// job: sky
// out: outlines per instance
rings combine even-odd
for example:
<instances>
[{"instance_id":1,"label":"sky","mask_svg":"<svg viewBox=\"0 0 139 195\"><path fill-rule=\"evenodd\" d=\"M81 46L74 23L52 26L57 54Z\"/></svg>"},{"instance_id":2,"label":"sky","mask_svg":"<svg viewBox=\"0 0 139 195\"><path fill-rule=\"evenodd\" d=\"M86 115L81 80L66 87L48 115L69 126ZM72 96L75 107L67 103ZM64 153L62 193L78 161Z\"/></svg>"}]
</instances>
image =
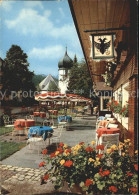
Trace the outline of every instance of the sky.
<instances>
[{"instance_id":1,"label":"sky","mask_svg":"<svg viewBox=\"0 0 139 195\"><path fill-rule=\"evenodd\" d=\"M9 1L3 0L0 4L0 56L3 60L6 56L6 52L10 49L11 45L16 45L20 46L23 51L28 55L28 61L30 64L29 70L34 72L36 74L42 74L46 75L51 74L54 76L58 76L58 63L60 59L64 56L66 47L67 45L67 51L69 55L73 60L75 53L79 62L83 58L83 54L75 27L67 0L51 1L25 1L19 0Z\"/></svg>"}]
</instances>

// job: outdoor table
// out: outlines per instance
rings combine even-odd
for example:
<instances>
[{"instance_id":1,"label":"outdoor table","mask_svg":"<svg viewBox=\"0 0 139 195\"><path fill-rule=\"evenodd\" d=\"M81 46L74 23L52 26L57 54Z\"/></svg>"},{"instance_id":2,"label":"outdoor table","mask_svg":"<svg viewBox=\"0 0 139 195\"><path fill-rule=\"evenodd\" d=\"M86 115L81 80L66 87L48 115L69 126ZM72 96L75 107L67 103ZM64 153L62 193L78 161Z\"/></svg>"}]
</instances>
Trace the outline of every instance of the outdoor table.
<instances>
[{"instance_id":1,"label":"outdoor table","mask_svg":"<svg viewBox=\"0 0 139 195\"><path fill-rule=\"evenodd\" d=\"M41 118L45 118L46 117L46 113L44 112L40 112L40 116Z\"/></svg>"},{"instance_id":2,"label":"outdoor table","mask_svg":"<svg viewBox=\"0 0 139 195\"><path fill-rule=\"evenodd\" d=\"M49 110L47 111L53 114L56 115L58 114L58 110Z\"/></svg>"},{"instance_id":3,"label":"outdoor table","mask_svg":"<svg viewBox=\"0 0 139 195\"><path fill-rule=\"evenodd\" d=\"M32 119L18 119L14 122L14 126L16 130L21 130L25 128L23 127L30 127L35 125L35 121Z\"/></svg>"},{"instance_id":4,"label":"outdoor table","mask_svg":"<svg viewBox=\"0 0 139 195\"><path fill-rule=\"evenodd\" d=\"M99 128L98 128L96 132L97 132L98 136L97 134L98 139L102 134L113 134L120 133L120 129L118 128L111 128L101 127Z\"/></svg>"},{"instance_id":5,"label":"outdoor table","mask_svg":"<svg viewBox=\"0 0 139 195\"><path fill-rule=\"evenodd\" d=\"M34 112L33 115L36 116L40 116L40 112Z\"/></svg>"},{"instance_id":6,"label":"outdoor table","mask_svg":"<svg viewBox=\"0 0 139 195\"><path fill-rule=\"evenodd\" d=\"M50 136L53 132L53 129L51 127L45 126L33 126L35 127L30 127L29 129L28 138L31 138L33 134L34 135L39 136L43 136L43 140L45 141L48 136L49 133L51 133Z\"/></svg>"},{"instance_id":7,"label":"outdoor table","mask_svg":"<svg viewBox=\"0 0 139 195\"><path fill-rule=\"evenodd\" d=\"M58 123L64 120L68 122L72 122L72 117L70 116L59 116L58 119Z\"/></svg>"}]
</instances>

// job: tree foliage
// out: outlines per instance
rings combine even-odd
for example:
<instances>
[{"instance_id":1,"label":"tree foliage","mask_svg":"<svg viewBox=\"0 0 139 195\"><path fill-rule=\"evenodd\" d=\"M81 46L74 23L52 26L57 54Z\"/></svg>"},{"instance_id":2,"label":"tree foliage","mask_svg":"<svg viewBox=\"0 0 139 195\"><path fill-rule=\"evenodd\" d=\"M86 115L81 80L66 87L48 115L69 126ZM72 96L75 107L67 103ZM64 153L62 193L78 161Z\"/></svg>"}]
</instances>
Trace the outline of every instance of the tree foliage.
<instances>
[{"instance_id":1,"label":"tree foliage","mask_svg":"<svg viewBox=\"0 0 139 195\"><path fill-rule=\"evenodd\" d=\"M34 73L30 71L29 70L29 64L27 60L27 54L23 52L23 51L20 47L16 45L12 45L8 52L7 53L5 60L4 77L4 79L3 88L12 91L12 90L17 91L21 90L24 91L26 90L27 91L31 89L31 90L35 90L34 84L33 84L32 80Z\"/></svg>"},{"instance_id":2,"label":"tree foliage","mask_svg":"<svg viewBox=\"0 0 139 195\"><path fill-rule=\"evenodd\" d=\"M87 65L83 59L81 62L77 62L76 60L73 64L73 68L72 66L69 77L68 92L71 93L75 93L85 97L90 97L90 91L92 88L92 81L88 70Z\"/></svg>"}]
</instances>

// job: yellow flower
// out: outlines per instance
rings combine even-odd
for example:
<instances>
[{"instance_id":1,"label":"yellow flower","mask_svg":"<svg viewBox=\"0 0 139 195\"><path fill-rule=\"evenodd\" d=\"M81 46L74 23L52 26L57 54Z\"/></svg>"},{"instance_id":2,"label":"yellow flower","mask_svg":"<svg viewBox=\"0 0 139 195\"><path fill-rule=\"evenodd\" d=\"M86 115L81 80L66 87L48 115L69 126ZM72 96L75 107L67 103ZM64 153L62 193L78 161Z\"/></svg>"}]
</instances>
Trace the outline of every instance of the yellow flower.
<instances>
[{"instance_id":1,"label":"yellow flower","mask_svg":"<svg viewBox=\"0 0 139 195\"><path fill-rule=\"evenodd\" d=\"M108 154L111 153L111 149L107 149L107 152Z\"/></svg>"},{"instance_id":2,"label":"yellow flower","mask_svg":"<svg viewBox=\"0 0 139 195\"><path fill-rule=\"evenodd\" d=\"M68 152L63 154L66 156L69 156L71 154Z\"/></svg>"},{"instance_id":3,"label":"yellow flower","mask_svg":"<svg viewBox=\"0 0 139 195\"><path fill-rule=\"evenodd\" d=\"M127 142L130 142L132 140L128 139L127 138Z\"/></svg>"},{"instance_id":4,"label":"yellow flower","mask_svg":"<svg viewBox=\"0 0 139 195\"><path fill-rule=\"evenodd\" d=\"M65 161L63 158L60 162L61 166L62 165L66 162Z\"/></svg>"},{"instance_id":5,"label":"yellow flower","mask_svg":"<svg viewBox=\"0 0 139 195\"><path fill-rule=\"evenodd\" d=\"M89 158L89 162L94 162L95 160L91 158Z\"/></svg>"},{"instance_id":6,"label":"yellow flower","mask_svg":"<svg viewBox=\"0 0 139 195\"><path fill-rule=\"evenodd\" d=\"M65 143L63 147L66 148L69 146L66 144Z\"/></svg>"},{"instance_id":7,"label":"yellow flower","mask_svg":"<svg viewBox=\"0 0 139 195\"><path fill-rule=\"evenodd\" d=\"M99 158L96 158L96 161L99 161Z\"/></svg>"},{"instance_id":8,"label":"yellow flower","mask_svg":"<svg viewBox=\"0 0 139 195\"><path fill-rule=\"evenodd\" d=\"M95 145L95 141L92 141L91 144L94 145Z\"/></svg>"},{"instance_id":9,"label":"yellow flower","mask_svg":"<svg viewBox=\"0 0 139 195\"><path fill-rule=\"evenodd\" d=\"M100 165L101 164L100 161L97 161L93 164L96 166Z\"/></svg>"},{"instance_id":10,"label":"yellow flower","mask_svg":"<svg viewBox=\"0 0 139 195\"><path fill-rule=\"evenodd\" d=\"M135 153L136 155L138 152L138 150L136 150Z\"/></svg>"},{"instance_id":11,"label":"yellow flower","mask_svg":"<svg viewBox=\"0 0 139 195\"><path fill-rule=\"evenodd\" d=\"M78 153L79 152L75 151L74 150L73 155L77 155Z\"/></svg>"},{"instance_id":12,"label":"yellow flower","mask_svg":"<svg viewBox=\"0 0 139 195\"><path fill-rule=\"evenodd\" d=\"M116 145L112 145L111 148L111 149L116 150L117 150L117 146Z\"/></svg>"},{"instance_id":13,"label":"yellow flower","mask_svg":"<svg viewBox=\"0 0 139 195\"><path fill-rule=\"evenodd\" d=\"M125 153L123 151L122 156L125 156Z\"/></svg>"},{"instance_id":14,"label":"yellow flower","mask_svg":"<svg viewBox=\"0 0 139 195\"><path fill-rule=\"evenodd\" d=\"M58 155L59 153L59 151L57 151L56 150L55 155Z\"/></svg>"},{"instance_id":15,"label":"yellow flower","mask_svg":"<svg viewBox=\"0 0 139 195\"><path fill-rule=\"evenodd\" d=\"M132 145L130 141L129 146L131 146Z\"/></svg>"},{"instance_id":16,"label":"yellow flower","mask_svg":"<svg viewBox=\"0 0 139 195\"><path fill-rule=\"evenodd\" d=\"M125 140L123 141L126 143L129 141Z\"/></svg>"}]
</instances>

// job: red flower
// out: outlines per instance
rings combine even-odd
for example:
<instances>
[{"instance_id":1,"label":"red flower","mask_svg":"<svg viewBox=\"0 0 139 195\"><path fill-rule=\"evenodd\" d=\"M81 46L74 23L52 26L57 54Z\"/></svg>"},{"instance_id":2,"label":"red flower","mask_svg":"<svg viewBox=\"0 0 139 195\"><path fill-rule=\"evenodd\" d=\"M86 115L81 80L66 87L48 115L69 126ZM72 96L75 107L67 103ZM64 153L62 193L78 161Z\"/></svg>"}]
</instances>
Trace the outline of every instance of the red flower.
<instances>
[{"instance_id":1,"label":"red flower","mask_svg":"<svg viewBox=\"0 0 139 195\"><path fill-rule=\"evenodd\" d=\"M116 192L119 190L114 186L110 186L109 189L109 191Z\"/></svg>"},{"instance_id":2,"label":"red flower","mask_svg":"<svg viewBox=\"0 0 139 195\"><path fill-rule=\"evenodd\" d=\"M105 177L106 176L110 174L110 171L109 170L105 170L103 173Z\"/></svg>"},{"instance_id":3,"label":"red flower","mask_svg":"<svg viewBox=\"0 0 139 195\"><path fill-rule=\"evenodd\" d=\"M44 180L48 180L49 176L48 174L44 176L43 179Z\"/></svg>"},{"instance_id":4,"label":"red flower","mask_svg":"<svg viewBox=\"0 0 139 195\"><path fill-rule=\"evenodd\" d=\"M83 145L84 143L85 142L80 142L79 145Z\"/></svg>"},{"instance_id":5,"label":"red flower","mask_svg":"<svg viewBox=\"0 0 139 195\"><path fill-rule=\"evenodd\" d=\"M97 150L101 149L99 150L104 150L104 145L97 145L96 148Z\"/></svg>"},{"instance_id":6,"label":"red flower","mask_svg":"<svg viewBox=\"0 0 139 195\"><path fill-rule=\"evenodd\" d=\"M103 171L101 167L99 170L101 173Z\"/></svg>"},{"instance_id":7,"label":"red flower","mask_svg":"<svg viewBox=\"0 0 139 195\"><path fill-rule=\"evenodd\" d=\"M44 149L42 152L43 155L46 155L48 151L47 149Z\"/></svg>"},{"instance_id":8,"label":"red flower","mask_svg":"<svg viewBox=\"0 0 139 195\"><path fill-rule=\"evenodd\" d=\"M45 164L44 160L43 163L42 161L39 165L39 167L43 167Z\"/></svg>"},{"instance_id":9,"label":"red flower","mask_svg":"<svg viewBox=\"0 0 139 195\"><path fill-rule=\"evenodd\" d=\"M104 154L97 154L97 157L101 158L103 155Z\"/></svg>"},{"instance_id":10,"label":"red flower","mask_svg":"<svg viewBox=\"0 0 139 195\"><path fill-rule=\"evenodd\" d=\"M59 146L62 147L65 145L63 143L59 143Z\"/></svg>"},{"instance_id":11,"label":"red flower","mask_svg":"<svg viewBox=\"0 0 139 195\"><path fill-rule=\"evenodd\" d=\"M131 191L136 193L137 192L137 188L133 187L129 189Z\"/></svg>"},{"instance_id":12,"label":"red flower","mask_svg":"<svg viewBox=\"0 0 139 195\"><path fill-rule=\"evenodd\" d=\"M118 105L118 103L119 102L115 101L115 105Z\"/></svg>"},{"instance_id":13,"label":"red flower","mask_svg":"<svg viewBox=\"0 0 139 195\"><path fill-rule=\"evenodd\" d=\"M113 98L112 101L115 101Z\"/></svg>"},{"instance_id":14,"label":"red flower","mask_svg":"<svg viewBox=\"0 0 139 195\"><path fill-rule=\"evenodd\" d=\"M69 160L65 162L64 166L69 167L74 164L73 163L73 162Z\"/></svg>"},{"instance_id":15,"label":"red flower","mask_svg":"<svg viewBox=\"0 0 139 195\"><path fill-rule=\"evenodd\" d=\"M87 187L91 185L92 183L93 185L93 181L89 179L87 179L85 183L85 187L86 185Z\"/></svg>"},{"instance_id":16,"label":"red flower","mask_svg":"<svg viewBox=\"0 0 139 195\"><path fill-rule=\"evenodd\" d=\"M62 153L65 151L61 149L63 148L57 148L57 152L58 150L60 155Z\"/></svg>"},{"instance_id":17,"label":"red flower","mask_svg":"<svg viewBox=\"0 0 139 195\"><path fill-rule=\"evenodd\" d=\"M137 172L138 170L138 165L136 164L134 164L134 167Z\"/></svg>"},{"instance_id":18,"label":"red flower","mask_svg":"<svg viewBox=\"0 0 139 195\"><path fill-rule=\"evenodd\" d=\"M88 146L85 150L88 152L93 152L93 148Z\"/></svg>"},{"instance_id":19,"label":"red flower","mask_svg":"<svg viewBox=\"0 0 139 195\"><path fill-rule=\"evenodd\" d=\"M127 172L128 177L129 176L133 176L133 173Z\"/></svg>"},{"instance_id":20,"label":"red flower","mask_svg":"<svg viewBox=\"0 0 139 195\"><path fill-rule=\"evenodd\" d=\"M50 155L50 159L51 158L55 157L55 153L51 153Z\"/></svg>"}]
</instances>

